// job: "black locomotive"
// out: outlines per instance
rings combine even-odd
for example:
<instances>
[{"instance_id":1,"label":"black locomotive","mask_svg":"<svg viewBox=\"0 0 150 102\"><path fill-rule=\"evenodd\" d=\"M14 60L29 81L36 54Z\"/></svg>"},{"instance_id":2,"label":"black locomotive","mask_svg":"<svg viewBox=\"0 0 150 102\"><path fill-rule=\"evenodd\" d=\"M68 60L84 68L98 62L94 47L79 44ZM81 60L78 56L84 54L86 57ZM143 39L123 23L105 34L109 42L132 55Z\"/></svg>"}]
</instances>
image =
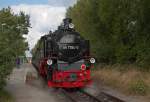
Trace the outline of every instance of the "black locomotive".
<instances>
[{"instance_id":1,"label":"black locomotive","mask_svg":"<svg viewBox=\"0 0 150 102\"><path fill-rule=\"evenodd\" d=\"M86 85L90 82L90 69L93 63L95 63L95 59L90 57L90 51L89 40L85 40L79 33L75 31L74 26L72 23L72 20L69 18L67 18L63 20L63 22L54 33L51 32L47 35L43 36L40 40L40 43L38 49L34 55L33 62L33 64L37 66L41 75L43 76L47 76L48 82L48 86L59 87L82 87Z\"/></svg>"}]
</instances>

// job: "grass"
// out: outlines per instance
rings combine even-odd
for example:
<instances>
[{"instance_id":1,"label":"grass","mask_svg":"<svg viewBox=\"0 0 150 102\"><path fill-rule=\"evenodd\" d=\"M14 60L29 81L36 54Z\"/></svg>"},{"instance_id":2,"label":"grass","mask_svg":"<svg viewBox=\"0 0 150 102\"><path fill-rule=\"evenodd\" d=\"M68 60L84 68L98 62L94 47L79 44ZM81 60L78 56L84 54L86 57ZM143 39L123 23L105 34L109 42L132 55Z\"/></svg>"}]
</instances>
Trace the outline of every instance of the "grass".
<instances>
[{"instance_id":1,"label":"grass","mask_svg":"<svg viewBox=\"0 0 150 102\"><path fill-rule=\"evenodd\" d=\"M103 67L103 68L99 66L100 67L96 68L98 69L93 71L93 78L98 82L105 85L110 87L115 88L126 94L132 95L149 96L150 98L150 72L145 72L139 71L134 68L129 68L131 67L135 67L133 66L107 66ZM122 70L124 69L129 69L127 70Z\"/></svg>"},{"instance_id":2,"label":"grass","mask_svg":"<svg viewBox=\"0 0 150 102\"><path fill-rule=\"evenodd\" d=\"M14 102L14 100L12 96L6 91L4 90L0 90L0 102Z\"/></svg>"}]
</instances>

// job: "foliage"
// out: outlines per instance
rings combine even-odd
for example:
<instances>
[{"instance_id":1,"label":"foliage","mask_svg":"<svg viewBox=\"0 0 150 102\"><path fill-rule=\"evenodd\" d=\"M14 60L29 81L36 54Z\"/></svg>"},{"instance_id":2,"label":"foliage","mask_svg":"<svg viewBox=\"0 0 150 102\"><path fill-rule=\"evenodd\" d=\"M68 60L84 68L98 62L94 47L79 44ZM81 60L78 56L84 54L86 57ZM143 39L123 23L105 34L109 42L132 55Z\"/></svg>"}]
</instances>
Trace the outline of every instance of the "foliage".
<instances>
[{"instance_id":1,"label":"foliage","mask_svg":"<svg viewBox=\"0 0 150 102\"><path fill-rule=\"evenodd\" d=\"M143 95L148 94L146 93L150 90L148 90L149 88L147 84L143 82L145 81L142 80L138 80L134 82L133 81L129 88L129 90L132 92L130 93Z\"/></svg>"},{"instance_id":2,"label":"foliage","mask_svg":"<svg viewBox=\"0 0 150 102\"><path fill-rule=\"evenodd\" d=\"M150 58L150 25L150 12L149 14L150 8L150 1L148 0L78 0L77 4L76 4L68 9L66 16L72 18L77 30L77 31L81 32L82 35L91 41L91 45L92 53L97 57L99 62L104 62L110 64L118 63L125 64L131 64L133 63L141 66L147 68L150 64L149 62Z\"/></svg>"},{"instance_id":3,"label":"foliage","mask_svg":"<svg viewBox=\"0 0 150 102\"><path fill-rule=\"evenodd\" d=\"M23 12L19 12L21 13L17 15L13 14L10 8L2 8L4 9L0 10L0 87L1 89L5 82L4 80L10 73L15 62L15 58L18 56L22 55L27 47L27 43L25 42L25 38L23 38L23 35L28 33L28 27L30 26L29 21L29 16L24 14Z\"/></svg>"},{"instance_id":4,"label":"foliage","mask_svg":"<svg viewBox=\"0 0 150 102\"><path fill-rule=\"evenodd\" d=\"M5 90L0 90L0 102L15 102L14 98Z\"/></svg>"},{"instance_id":5,"label":"foliage","mask_svg":"<svg viewBox=\"0 0 150 102\"><path fill-rule=\"evenodd\" d=\"M150 76L149 72L145 72L137 70L136 66L130 65L131 66L127 65L123 66L124 65L113 65L102 66L100 65L98 70L93 71L93 80L94 80L101 85L103 85L111 87L113 89L120 91L120 92L125 94L132 95L149 96L150 92ZM119 70L123 68L129 69L131 70ZM132 68L134 68L134 69L130 69ZM146 101L141 101L144 102Z\"/></svg>"}]
</instances>

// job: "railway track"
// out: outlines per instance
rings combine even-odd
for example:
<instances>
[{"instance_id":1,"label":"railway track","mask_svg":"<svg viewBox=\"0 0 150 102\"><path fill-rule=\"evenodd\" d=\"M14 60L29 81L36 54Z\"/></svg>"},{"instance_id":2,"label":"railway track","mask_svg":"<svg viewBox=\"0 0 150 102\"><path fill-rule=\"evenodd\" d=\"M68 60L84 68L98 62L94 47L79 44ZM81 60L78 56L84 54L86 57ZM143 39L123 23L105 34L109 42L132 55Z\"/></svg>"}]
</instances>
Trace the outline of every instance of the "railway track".
<instances>
[{"instance_id":1,"label":"railway track","mask_svg":"<svg viewBox=\"0 0 150 102\"><path fill-rule=\"evenodd\" d=\"M107 93L103 92L101 92L99 96L99 97L103 97L102 98L106 100L103 102L125 102L125 101L118 98Z\"/></svg>"},{"instance_id":2,"label":"railway track","mask_svg":"<svg viewBox=\"0 0 150 102\"><path fill-rule=\"evenodd\" d=\"M115 97L104 92L102 92L96 96L94 96L82 90L72 91L67 91L63 89L62 92L73 102L126 102L122 100Z\"/></svg>"}]
</instances>

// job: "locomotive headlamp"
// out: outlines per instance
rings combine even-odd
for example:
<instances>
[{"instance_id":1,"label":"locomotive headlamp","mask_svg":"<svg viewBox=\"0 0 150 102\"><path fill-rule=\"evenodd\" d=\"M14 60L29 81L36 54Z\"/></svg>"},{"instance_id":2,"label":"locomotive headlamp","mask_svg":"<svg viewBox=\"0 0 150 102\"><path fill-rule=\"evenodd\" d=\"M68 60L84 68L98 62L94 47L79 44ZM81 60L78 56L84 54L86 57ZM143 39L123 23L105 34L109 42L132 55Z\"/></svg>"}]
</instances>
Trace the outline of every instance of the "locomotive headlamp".
<instances>
[{"instance_id":1,"label":"locomotive headlamp","mask_svg":"<svg viewBox=\"0 0 150 102\"><path fill-rule=\"evenodd\" d=\"M86 70L86 65L84 64L81 65L81 70Z\"/></svg>"},{"instance_id":2,"label":"locomotive headlamp","mask_svg":"<svg viewBox=\"0 0 150 102\"><path fill-rule=\"evenodd\" d=\"M48 59L47 62L48 65L52 65L53 62L52 59Z\"/></svg>"},{"instance_id":3,"label":"locomotive headlamp","mask_svg":"<svg viewBox=\"0 0 150 102\"><path fill-rule=\"evenodd\" d=\"M95 58L91 58L90 61L90 63L94 64L96 62Z\"/></svg>"},{"instance_id":4,"label":"locomotive headlamp","mask_svg":"<svg viewBox=\"0 0 150 102\"><path fill-rule=\"evenodd\" d=\"M70 23L69 26L69 28L73 29L74 28L74 24L72 23Z\"/></svg>"}]
</instances>

